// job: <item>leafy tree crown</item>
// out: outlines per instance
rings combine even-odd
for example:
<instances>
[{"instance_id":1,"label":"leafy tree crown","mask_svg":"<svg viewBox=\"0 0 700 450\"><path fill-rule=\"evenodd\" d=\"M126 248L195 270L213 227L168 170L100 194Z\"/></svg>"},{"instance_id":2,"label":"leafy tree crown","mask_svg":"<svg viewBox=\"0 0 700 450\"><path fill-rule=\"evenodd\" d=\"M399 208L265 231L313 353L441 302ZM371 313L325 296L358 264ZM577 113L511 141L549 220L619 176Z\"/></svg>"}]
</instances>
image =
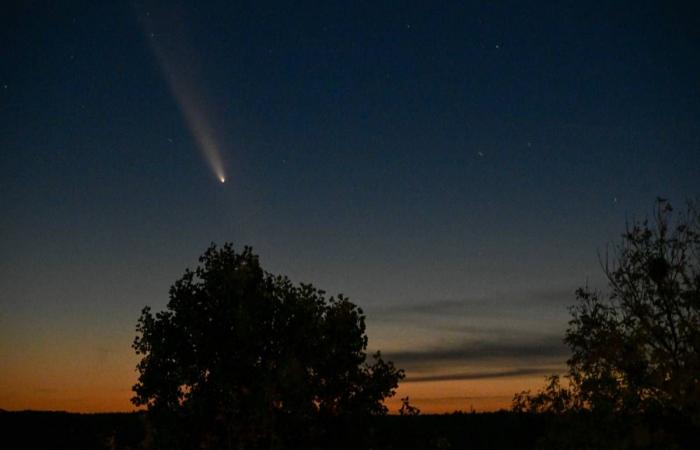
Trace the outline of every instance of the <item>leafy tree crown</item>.
<instances>
[{"instance_id":1,"label":"leafy tree crown","mask_svg":"<svg viewBox=\"0 0 700 450\"><path fill-rule=\"evenodd\" d=\"M343 296L326 297L325 293L309 284L294 285L287 277L269 274L261 268L258 257L247 246L238 254L230 243L220 248L213 245L199 258L200 265L193 271L189 270L171 287L166 311L154 313L146 306L139 318L133 347L142 358L137 367L139 373L133 404L146 406L153 417L169 423L186 423L190 429L202 428L196 438L201 441L204 435L219 444L234 441L249 448L275 438L275 431L282 427L302 424L308 429L325 417L383 414L388 411L382 400L393 395L403 373L376 353L371 363L367 362L364 311Z\"/></svg>"},{"instance_id":2,"label":"leafy tree crown","mask_svg":"<svg viewBox=\"0 0 700 450\"><path fill-rule=\"evenodd\" d=\"M673 207L665 200L659 198L653 218L628 225L621 241L603 261L603 268L608 281L609 290L606 294L584 287L576 291L577 302L571 309L572 317L564 339L573 353L568 362L568 386L560 386L558 377L551 377L548 387L534 396L526 392L516 395L514 409L557 412L579 409L594 410L604 413L635 412L672 410L697 416L700 400L700 216L692 202L683 213L674 215Z\"/></svg>"}]
</instances>

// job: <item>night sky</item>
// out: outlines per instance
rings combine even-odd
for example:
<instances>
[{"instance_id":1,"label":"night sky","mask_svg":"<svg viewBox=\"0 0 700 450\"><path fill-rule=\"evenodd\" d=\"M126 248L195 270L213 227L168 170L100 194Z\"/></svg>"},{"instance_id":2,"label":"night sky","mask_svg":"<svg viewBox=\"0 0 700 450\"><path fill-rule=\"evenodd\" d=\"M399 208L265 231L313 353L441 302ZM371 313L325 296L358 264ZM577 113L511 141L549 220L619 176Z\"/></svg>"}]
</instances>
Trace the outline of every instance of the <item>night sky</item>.
<instances>
[{"instance_id":1,"label":"night sky","mask_svg":"<svg viewBox=\"0 0 700 450\"><path fill-rule=\"evenodd\" d=\"M267 270L347 296L367 312L369 344L408 372L400 391L424 412L507 407L515 391L541 386L544 375L562 370L568 353L561 341L577 286L604 287L599 254L624 231L625 222L649 214L658 195L680 205L700 192L700 9L689 2L564 2L536 5L526 2L221 2L161 7L146 3L98 2L20 2L0 15L0 409L129 410L137 358L130 347L140 309L147 304L158 310L166 307L168 288L212 242L252 246Z\"/></svg>"}]
</instances>

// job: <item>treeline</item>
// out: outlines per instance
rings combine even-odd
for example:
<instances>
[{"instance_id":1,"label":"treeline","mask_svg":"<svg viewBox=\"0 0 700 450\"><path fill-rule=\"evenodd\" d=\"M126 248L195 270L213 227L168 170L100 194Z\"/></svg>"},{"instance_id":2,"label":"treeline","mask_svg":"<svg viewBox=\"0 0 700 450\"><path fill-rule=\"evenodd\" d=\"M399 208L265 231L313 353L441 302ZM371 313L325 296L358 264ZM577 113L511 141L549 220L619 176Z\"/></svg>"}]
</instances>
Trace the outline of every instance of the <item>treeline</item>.
<instances>
[{"instance_id":1,"label":"treeline","mask_svg":"<svg viewBox=\"0 0 700 450\"><path fill-rule=\"evenodd\" d=\"M25 411L11 412L1 411L0 416L0 448L22 450L46 449L65 450L139 449L144 448L146 433L146 423L144 413L105 413L85 414L43 411Z\"/></svg>"},{"instance_id":2,"label":"treeline","mask_svg":"<svg viewBox=\"0 0 700 450\"><path fill-rule=\"evenodd\" d=\"M369 448L382 449L451 449L518 450L534 449L536 443L544 434L546 425L544 416L506 412L490 413L459 413L440 415L400 416L381 416L373 417L359 429L353 430L354 438ZM148 448L149 433L145 415L140 413L79 414L62 412L45 412L25 411L21 412L5 412L0 414L0 447L27 450L41 449L68 450L134 450ZM329 448L334 448L338 443L329 443Z\"/></svg>"},{"instance_id":3,"label":"treeline","mask_svg":"<svg viewBox=\"0 0 700 450\"><path fill-rule=\"evenodd\" d=\"M372 417L354 429L347 430L353 435L336 435L333 442L322 443L319 449L370 448L377 450L437 450L441 449L462 450L524 450L546 448L621 448L638 449L659 448L696 449L696 428L690 421L677 417L654 417L649 415L617 416L614 421L603 424L583 413L561 415L542 413L525 413L500 411L491 413L457 413L438 415L401 416L393 415ZM0 412L0 448L23 450L146 450L152 447L151 432L144 413L106 413L84 414L56 412L21 411L23 412ZM581 446L570 444L577 441Z\"/></svg>"}]
</instances>

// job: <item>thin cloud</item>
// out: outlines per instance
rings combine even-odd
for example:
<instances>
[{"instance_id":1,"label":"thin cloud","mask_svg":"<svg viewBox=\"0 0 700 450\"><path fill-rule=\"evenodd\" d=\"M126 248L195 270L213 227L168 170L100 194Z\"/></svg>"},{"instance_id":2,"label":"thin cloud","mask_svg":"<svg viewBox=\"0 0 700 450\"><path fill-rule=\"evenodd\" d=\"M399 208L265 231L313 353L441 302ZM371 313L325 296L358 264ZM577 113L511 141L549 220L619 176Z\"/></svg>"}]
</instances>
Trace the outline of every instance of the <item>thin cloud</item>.
<instances>
[{"instance_id":1,"label":"thin cloud","mask_svg":"<svg viewBox=\"0 0 700 450\"><path fill-rule=\"evenodd\" d=\"M404 382L424 382L466 380L475 380L516 377L527 375L540 375L545 376L552 373L552 369L542 368L524 368L505 371L474 372L431 375L412 377L407 377Z\"/></svg>"},{"instance_id":2,"label":"thin cloud","mask_svg":"<svg viewBox=\"0 0 700 450\"><path fill-rule=\"evenodd\" d=\"M490 395L488 396L455 396L433 397L411 397L412 403L415 399L415 401L427 401L464 400L476 400L499 399L511 399L514 397L511 395Z\"/></svg>"},{"instance_id":3,"label":"thin cloud","mask_svg":"<svg viewBox=\"0 0 700 450\"><path fill-rule=\"evenodd\" d=\"M564 344L561 336L543 336L536 339L512 341L465 341L454 344L418 350L386 352L387 356L400 366L409 368L429 365L454 365L458 363L470 363L495 359L533 363L544 360L565 359L569 354L569 350Z\"/></svg>"},{"instance_id":4,"label":"thin cloud","mask_svg":"<svg viewBox=\"0 0 700 450\"><path fill-rule=\"evenodd\" d=\"M466 315L483 315L484 312L493 313L494 309L511 308L522 305L526 305L530 308L544 306L548 307L555 306L567 306L575 303L575 288L541 290L516 294L512 293L495 295L488 297L453 299L445 299L429 300L418 303L391 305L371 309L372 316L385 320L405 320L410 317L428 315L432 316L451 315L462 313Z\"/></svg>"},{"instance_id":5,"label":"thin cloud","mask_svg":"<svg viewBox=\"0 0 700 450\"><path fill-rule=\"evenodd\" d=\"M460 300L432 300L424 302L412 304L392 305L375 308L371 310L373 316L378 317L384 320L389 319L402 319L407 316L422 315L444 315L467 309L481 309L491 301L483 299L462 299Z\"/></svg>"},{"instance_id":6,"label":"thin cloud","mask_svg":"<svg viewBox=\"0 0 700 450\"><path fill-rule=\"evenodd\" d=\"M59 392L59 390L55 388L38 388L34 389L34 392L38 394L55 394Z\"/></svg>"}]
</instances>

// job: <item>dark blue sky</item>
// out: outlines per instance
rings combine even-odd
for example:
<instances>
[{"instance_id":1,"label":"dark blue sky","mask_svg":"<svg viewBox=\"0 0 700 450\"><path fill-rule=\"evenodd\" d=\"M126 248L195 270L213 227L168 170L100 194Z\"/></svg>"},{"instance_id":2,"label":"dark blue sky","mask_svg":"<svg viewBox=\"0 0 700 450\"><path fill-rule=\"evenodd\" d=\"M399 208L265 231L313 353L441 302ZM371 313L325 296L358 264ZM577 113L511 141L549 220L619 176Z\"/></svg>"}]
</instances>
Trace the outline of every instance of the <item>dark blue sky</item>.
<instances>
[{"instance_id":1,"label":"dark blue sky","mask_svg":"<svg viewBox=\"0 0 700 450\"><path fill-rule=\"evenodd\" d=\"M147 303L159 309L167 302L167 288L212 241L252 245L267 269L349 296L368 311L370 346L394 355L410 376L486 379L495 369L536 376L564 361L558 342L576 286L602 281L597 253L622 233L626 220L647 215L657 195L679 203L698 195L700 166L700 10L690 2L606 2L605 6L576 2L372 2L210 2L164 7L113 2L28 3L9 8L0 20L0 282L4 290L0 300L0 374L0 405L55 405L84 410L102 409L87 380L65 395L51 386L58 375L37 377L24 397L9 393L7 386L46 361L47 354L67 354L50 364L70 366L70 354L85 354L85 365L123 371L124 409L134 373L129 346L139 309ZM188 95L205 104L206 120L219 139L228 182L219 184L206 161L153 49L170 48L169 69L189 79ZM477 397L450 386L455 396ZM504 356L489 363L489 354Z\"/></svg>"}]
</instances>

